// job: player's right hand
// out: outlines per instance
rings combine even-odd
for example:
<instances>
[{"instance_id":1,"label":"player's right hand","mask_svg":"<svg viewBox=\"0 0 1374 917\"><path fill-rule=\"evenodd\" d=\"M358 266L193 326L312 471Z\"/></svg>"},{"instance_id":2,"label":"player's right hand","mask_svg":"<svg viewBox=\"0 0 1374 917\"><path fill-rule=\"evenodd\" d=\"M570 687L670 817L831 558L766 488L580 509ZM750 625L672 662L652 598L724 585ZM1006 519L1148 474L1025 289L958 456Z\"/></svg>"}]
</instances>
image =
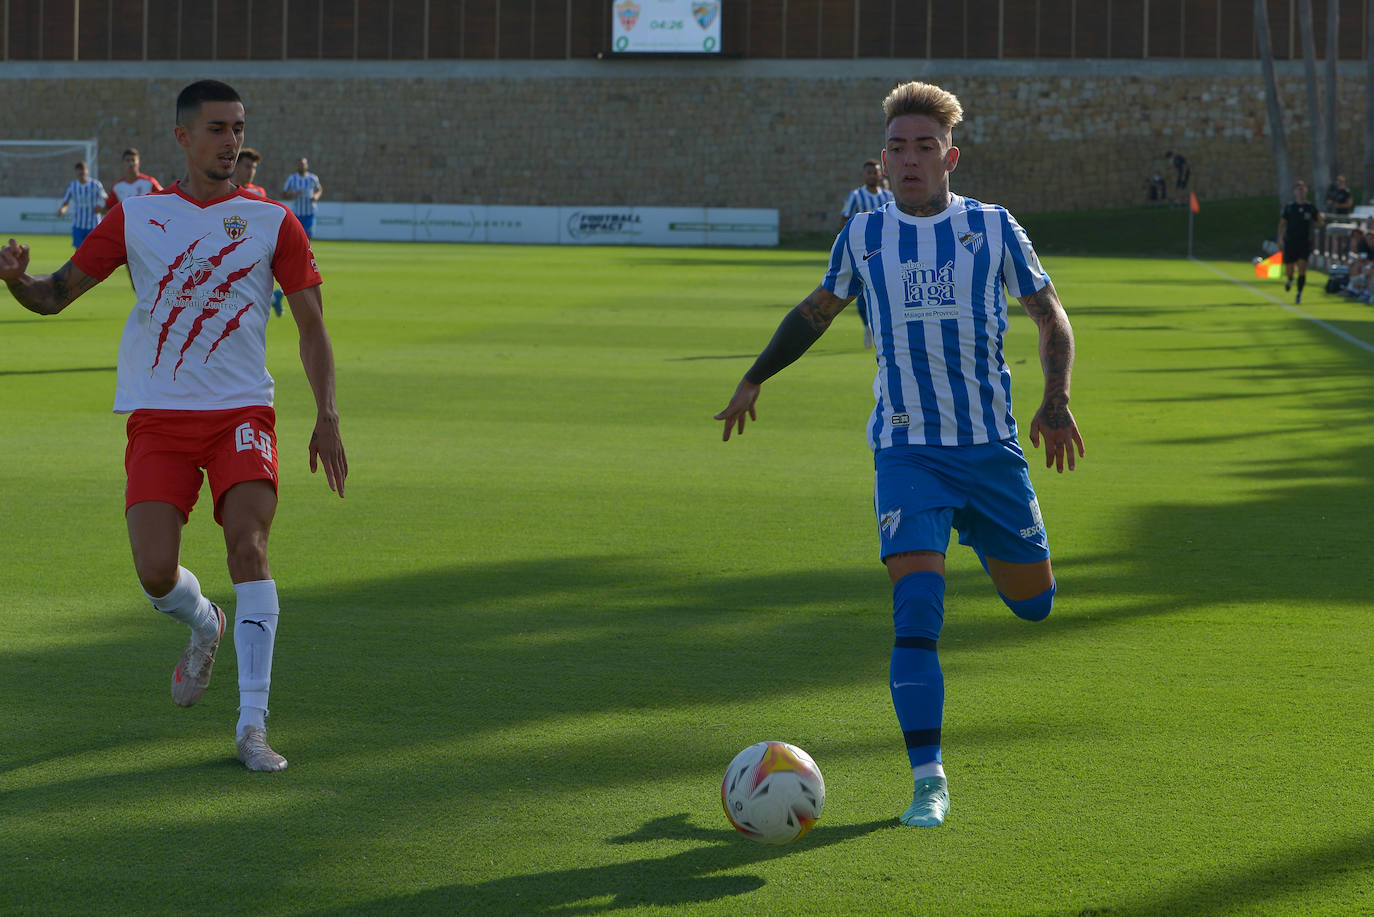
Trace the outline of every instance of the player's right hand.
<instances>
[{"instance_id":1,"label":"player's right hand","mask_svg":"<svg viewBox=\"0 0 1374 917\"><path fill-rule=\"evenodd\" d=\"M30 251L28 245L20 245L12 237L6 246L0 249L0 280L17 280L26 273L29 262Z\"/></svg>"},{"instance_id":2,"label":"player's right hand","mask_svg":"<svg viewBox=\"0 0 1374 917\"><path fill-rule=\"evenodd\" d=\"M713 416L715 420L724 420L723 441L728 441L731 435L732 427L736 427L740 434L744 433L746 412L750 420L756 420L755 403L762 387L742 378L728 406L721 412Z\"/></svg>"}]
</instances>

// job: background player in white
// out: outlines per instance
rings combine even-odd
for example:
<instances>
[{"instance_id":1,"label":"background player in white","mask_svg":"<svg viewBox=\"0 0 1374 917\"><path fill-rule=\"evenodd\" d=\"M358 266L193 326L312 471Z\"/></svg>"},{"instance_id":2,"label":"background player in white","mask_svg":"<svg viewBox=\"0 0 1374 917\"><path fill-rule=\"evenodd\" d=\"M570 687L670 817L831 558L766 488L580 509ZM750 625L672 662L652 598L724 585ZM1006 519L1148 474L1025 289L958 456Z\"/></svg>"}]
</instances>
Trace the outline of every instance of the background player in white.
<instances>
[{"instance_id":1,"label":"background player in white","mask_svg":"<svg viewBox=\"0 0 1374 917\"><path fill-rule=\"evenodd\" d=\"M313 230L318 201L322 195L322 185L317 175L310 171L307 157L301 157L297 164L297 171L288 177L284 185L282 199L292 202L292 209L304 227L308 236L313 238Z\"/></svg>"},{"instance_id":2,"label":"background player in white","mask_svg":"<svg viewBox=\"0 0 1374 917\"><path fill-rule=\"evenodd\" d=\"M155 177L141 172L141 159L139 151L135 148L127 148L122 155L122 171L120 179L113 183L106 203L107 209L112 208L115 204L133 197L145 195L162 189L161 185Z\"/></svg>"},{"instance_id":3,"label":"background player in white","mask_svg":"<svg viewBox=\"0 0 1374 917\"><path fill-rule=\"evenodd\" d=\"M90 178L88 165L84 160L74 164L75 178L67 187L57 212L57 217L62 217L70 206L72 210L72 239L74 247L79 247L87 236L97 225L106 200L107 194L102 184L97 180Z\"/></svg>"},{"instance_id":4,"label":"background player in white","mask_svg":"<svg viewBox=\"0 0 1374 917\"><path fill-rule=\"evenodd\" d=\"M879 160L869 159L863 163L863 178L864 184L850 192L842 210L845 223L857 213L874 211L893 199L892 191L882 185L882 173ZM874 345L867 310L861 305L858 311L863 327L863 341L865 349Z\"/></svg>"},{"instance_id":5,"label":"background player in white","mask_svg":"<svg viewBox=\"0 0 1374 917\"><path fill-rule=\"evenodd\" d=\"M202 594L197 578L180 564L181 534L207 471L237 599L234 639L239 665L240 715L235 732L238 758L252 771L278 771L287 761L267 744L265 722L279 606L267 559L268 536L277 505L275 416L271 408L273 382L265 367L265 332L274 273L282 283L299 328L301 359L318 408L308 452L311 472L322 464L329 487L343 497L347 467L335 403L332 347L323 322L320 278L306 237L295 217L282 205L242 195L229 181L244 131L244 106L233 88L214 80L188 85L178 97L175 138L186 154L186 179L166 191L131 199L117 206L72 258L52 275L28 275L29 250L12 239L0 252L0 277L20 304L37 314L57 314L127 260L138 297L121 339L115 411L128 414L126 518L137 576L154 607L191 627L191 640L173 672L172 695L177 704L190 707L204 694L225 623L224 614Z\"/></svg>"},{"instance_id":6,"label":"background player in white","mask_svg":"<svg viewBox=\"0 0 1374 917\"><path fill-rule=\"evenodd\" d=\"M1024 232L1005 209L950 194L949 175L960 159L951 134L963 111L954 95L927 83L899 85L883 102L888 124L883 162L891 179L895 202L851 219L836 239L825 281L788 314L721 414L726 440L753 418L762 382L801 356L857 294L869 301L877 340L877 403L868 429L875 456L875 498L881 557L893 582L894 639L890 686L914 779L913 801L900 820L911 826L940 826L950 803L940 750L944 684L936 644L944 616L945 555L952 525L978 554L1003 600L1021 618L1040 621L1050 613L1055 590L1046 534L1016 434L1002 340L1007 320L1003 282L1037 324L1045 393L1029 427L1032 444L1045 443L1047 467L1072 469L1084 446L1068 406L1073 350L1072 328Z\"/></svg>"}]
</instances>

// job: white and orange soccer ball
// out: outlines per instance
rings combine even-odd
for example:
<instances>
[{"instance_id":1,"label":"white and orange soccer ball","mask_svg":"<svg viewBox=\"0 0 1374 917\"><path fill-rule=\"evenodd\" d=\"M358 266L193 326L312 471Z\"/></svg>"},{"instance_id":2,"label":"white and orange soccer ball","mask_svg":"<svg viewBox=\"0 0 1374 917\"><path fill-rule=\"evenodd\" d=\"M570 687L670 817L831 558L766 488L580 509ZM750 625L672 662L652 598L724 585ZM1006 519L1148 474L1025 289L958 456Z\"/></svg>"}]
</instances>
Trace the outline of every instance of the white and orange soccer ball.
<instances>
[{"instance_id":1,"label":"white and orange soccer ball","mask_svg":"<svg viewBox=\"0 0 1374 917\"><path fill-rule=\"evenodd\" d=\"M825 786L820 770L812 758L800 748L781 741L755 743L739 753L726 770L721 789L722 803L729 821L740 832L756 842L776 845L790 843L808 832L820 816L825 802Z\"/></svg>"}]
</instances>

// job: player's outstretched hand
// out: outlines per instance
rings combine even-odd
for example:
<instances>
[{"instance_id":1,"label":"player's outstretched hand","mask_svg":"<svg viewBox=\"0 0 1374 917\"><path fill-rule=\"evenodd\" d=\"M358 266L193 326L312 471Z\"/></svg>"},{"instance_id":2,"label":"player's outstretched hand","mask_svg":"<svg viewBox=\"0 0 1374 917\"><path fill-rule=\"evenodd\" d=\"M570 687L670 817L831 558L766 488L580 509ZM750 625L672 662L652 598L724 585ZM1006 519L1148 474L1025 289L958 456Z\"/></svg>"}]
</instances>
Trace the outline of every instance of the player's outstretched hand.
<instances>
[{"instance_id":1,"label":"player's outstretched hand","mask_svg":"<svg viewBox=\"0 0 1374 917\"><path fill-rule=\"evenodd\" d=\"M1042 405L1032 420L1030 431L1031 444L1038 449L1043 435L1046 454L1046 468L1055 467L1059 473L1063 473L1066 464L1070 471L1075 470L1075 444L1079 458L1085 455L1084 445L1072 414L1066 405L1058 406Z\"/></svg>"},{"instance_id":2,"label":"player's outstretched hand","mask_svg":"<svg viewBox=\"0 0 1374 917\"><path fill-rule=\"evenodd\" d=\"M723 441L728 441L733 428L737 427L737 431L742 435L745 427L745 414L751 420L756 420L755 403L762 387L752 383L746 379L742 379L728 405L722 412L714 415L714 419L724 421Z\"/></svg>"},{"instance_id":3,"label":"player's outstretched hand","mask_svg":"<svg viewBox=\"0 0 1374 917\"><path fill-rule=\"evenodd\" d=\"M27 272L30 255L29 247L25 245L19 245L12 237L6 246L0 249L0 280L6 281L17 280Z\"/></svg>"},{"instance_id":4,"label":"player's outstretched hand","mask_svg":"<svg viewBox=\"0 0 1374 917\"><path fill-rule=\"evenodd\" d=\"M348 471L346 457L339 430L338 420L329 421L321 419L317 423L311 437L309 447L309 465L311 473L315 473L319 464L323 464L326 480L329 488L343 498L345 481Z\"/></svg>"}]
</instances>

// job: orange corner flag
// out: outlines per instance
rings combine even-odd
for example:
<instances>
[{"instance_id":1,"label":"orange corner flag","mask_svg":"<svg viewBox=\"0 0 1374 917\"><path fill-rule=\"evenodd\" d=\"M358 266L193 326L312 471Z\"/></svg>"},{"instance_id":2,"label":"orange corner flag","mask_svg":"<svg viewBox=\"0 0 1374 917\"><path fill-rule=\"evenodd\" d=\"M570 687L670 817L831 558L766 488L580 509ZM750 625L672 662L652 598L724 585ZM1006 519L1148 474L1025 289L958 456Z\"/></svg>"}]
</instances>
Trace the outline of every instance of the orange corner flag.
<instances>
[{"instance_id":1,"label":"orange corner flag","mask_svg":"<svg viewBox=\"0 0 1374 917\"><path fill-rule=\"evenodd\" d=\"M1190 192L1190 199L1189 204L1191 212L1194 214L1200 213L1200 204L1195 192Z\"/></svg>"},{"instance_id":2,"label":"orange corner flag","mask_svg":"<svg viewBox=\"0 0 1374 917\"><path fill-rule=\"evenodd\" d=\"M1279 277L1282 272L1282 253L1276 253L1266 259L1256 262L1255 266L1255 273L1257 278L1262 279L1275 279Z\"/></svg>"}]
</instances>

